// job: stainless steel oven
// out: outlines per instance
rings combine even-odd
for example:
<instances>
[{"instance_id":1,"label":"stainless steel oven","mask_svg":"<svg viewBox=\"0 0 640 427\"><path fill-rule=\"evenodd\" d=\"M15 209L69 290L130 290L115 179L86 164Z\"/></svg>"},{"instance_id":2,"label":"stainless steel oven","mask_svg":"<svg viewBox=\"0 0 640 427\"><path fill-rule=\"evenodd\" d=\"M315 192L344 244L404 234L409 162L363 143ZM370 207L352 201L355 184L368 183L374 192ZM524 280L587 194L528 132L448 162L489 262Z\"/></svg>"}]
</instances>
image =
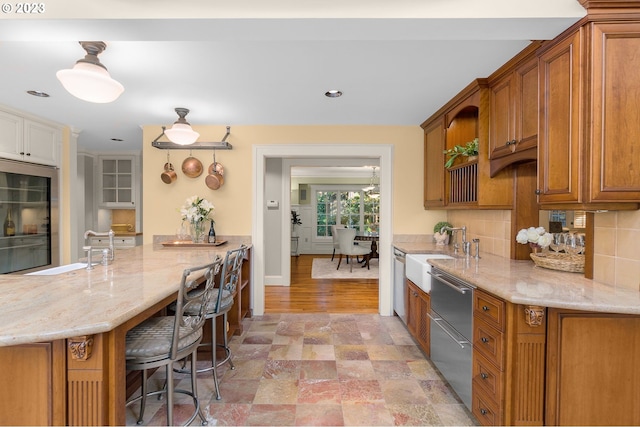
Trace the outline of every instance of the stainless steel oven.
<instances>
[{"instance_id":1,"label":"stainless steel oven","mask_svg":"<svg viewBox=\"0 0 640 427\"><path fill-rule=\"evenodd\" d=\"M431 290L430 335L431 359L467 407L471 410L472 353L473 286L434 267L431 270Z\"/></svg>"},{"instance_id":2,"label":"stainless steel oven","mask_svg":"<svg viewBox=\"0 0 640 427\"><path fill-rule=\"evenodd\" d=\"M0 222L3 226L0 236L0 274L20 272L22 273L59 265L58 214L58 168L1 159L0 164Z\"/></svg>"}]
</instances>

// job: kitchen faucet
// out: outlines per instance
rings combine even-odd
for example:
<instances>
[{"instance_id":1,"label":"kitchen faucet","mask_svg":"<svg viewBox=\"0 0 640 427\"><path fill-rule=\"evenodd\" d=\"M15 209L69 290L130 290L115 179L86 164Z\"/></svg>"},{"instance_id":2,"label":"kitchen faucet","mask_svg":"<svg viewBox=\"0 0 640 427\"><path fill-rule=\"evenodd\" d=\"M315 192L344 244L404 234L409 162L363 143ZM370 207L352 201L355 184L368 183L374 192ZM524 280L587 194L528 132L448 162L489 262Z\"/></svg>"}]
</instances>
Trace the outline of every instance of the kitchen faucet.
<instances>
[{"instance_id":1,"label":"kitchen faucet","mask_svg":"<svg viewBox=\"0 0 640 427\"><path fill-rule=\"evenodd\" d=\"M84 238L86 242L89 236L102 237L109 237L109 248L102 251L103 253L103 257L102 264L106 265L114 259L115 246L114 241L115 232L111 229L107 232L98 232L91 230L87 230L84 234ZM95 250L90 246L84 246L83 248L87 253L87 269L92 269L92 252Z\"/></svg>"},{"instance_id":2,"label":"kitchen faucet","mask_svg":"<svg viewBox=\"0 0 640 427\"><path fill-rule=\"evenodd\" d=\"M440 233L444 233L446 231L450 231L454 232L454 236L458 236L456 232L458 231L462 231L462 235L463 253L467 256L470 252L470 242L467 242L466 237L466 226L458 227L456 228L447 226L443 226L440 231ZM458 254L457 253L459 246L457 242L457 237L454 240L454 253Z\"/></svg>"}]
</instances>

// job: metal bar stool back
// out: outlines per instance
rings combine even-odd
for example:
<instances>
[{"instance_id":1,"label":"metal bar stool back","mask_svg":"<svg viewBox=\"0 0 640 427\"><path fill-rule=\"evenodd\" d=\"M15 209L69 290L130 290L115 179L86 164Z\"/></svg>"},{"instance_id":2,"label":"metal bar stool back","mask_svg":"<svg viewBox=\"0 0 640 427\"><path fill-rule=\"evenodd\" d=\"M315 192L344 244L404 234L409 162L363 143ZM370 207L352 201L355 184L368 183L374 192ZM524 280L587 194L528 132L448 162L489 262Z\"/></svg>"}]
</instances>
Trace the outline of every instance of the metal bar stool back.
<instances>
[{"instance_id":1,"label":"metal bar stool back","mask_svg":"<svg viewBox=\"0 0 640 427\"><path fill-rule=\"evenodd\" d=\"M217 368L228 362L230 370L236 369L231 358L231 352L228 343L227 329L228 313L234 304L234 297L238 287L241 274L241 269L248 247L242 244L239 248L228 251L225 256L220 277L220 284L214 291L214 298L210 304L206 312L207 319L211 319L211 339L210 343L203 343L202 346L210 346L211 356L211 366L200 370L198 372L212 371L213 374L217 401L221 398ZM222 315L222 324L223 344L217 344L217 334L216 319ZM216 351L217 347L223 348L225 352L225 356L222 360L218 361Z\"/></svg>"},{"instance_id":2,"label":"metal bar stool back","mask_svg":"<svg viewBox=\"0 0 640 427\"><path fill-rule=\"evenodd\" d=\"M222 260L219 256L210 264L186 269L183 271L174 315L153 317L146 320L128 331L126 338L126 370L142 370L142 380L141 395L129 401L127 405L141 400L141 408L137 423L142 424L147 396L167 393L167 425L174 425L173 412L173 393L183 393L192 397L195 411L185 425L189 424L199 415L205 425L207 420L200 408L197 392L196 371L197 350L202 338L203 326L206 320L206 309L214 296L215 278L221 268ZM191 391L174 388L173 377L173 362L183 359L191 355ZM166 388L149 392L147 388L147 369L165 366L166 376ZM201 285L204 278L204 286Z\"/></svg>"}]
</instances>

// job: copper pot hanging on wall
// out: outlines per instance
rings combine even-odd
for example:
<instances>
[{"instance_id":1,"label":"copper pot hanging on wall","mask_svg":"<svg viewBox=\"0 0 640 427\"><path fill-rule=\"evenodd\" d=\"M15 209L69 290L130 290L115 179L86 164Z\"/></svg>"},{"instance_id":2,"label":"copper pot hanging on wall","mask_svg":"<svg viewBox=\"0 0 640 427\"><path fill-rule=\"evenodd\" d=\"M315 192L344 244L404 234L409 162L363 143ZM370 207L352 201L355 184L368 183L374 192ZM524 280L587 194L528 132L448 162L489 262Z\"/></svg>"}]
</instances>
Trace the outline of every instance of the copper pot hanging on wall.
<instances>
[{"instance_id":1,"label":"copper pot hanging on wall","mask_svg":"<svg viewBox=\"0 0 640 427\"><path fill-rule=\"evenodd\" d=\"M224 183L224 168L221 164L216 161L215 154L215 149L213 155L213 163L209 166L208 170L208 174L205 179L205 183L207 187L213 190L219 189Z\"/></svg>"},{"instance_id":2,"label":"copper pot hanging on wall","mask_svg":"<svg viewBox=\"0 0 640 427\"><path fill-rule=\"evenodd\" d=\"M165 163L164 168L164 172L162 172L161 176L161 180L166 184L170 184L176 181L177 179L177 175L172 164L171 163L169 157L169 153L167 153L167 163Z\"/></svg>"}]
</instances>

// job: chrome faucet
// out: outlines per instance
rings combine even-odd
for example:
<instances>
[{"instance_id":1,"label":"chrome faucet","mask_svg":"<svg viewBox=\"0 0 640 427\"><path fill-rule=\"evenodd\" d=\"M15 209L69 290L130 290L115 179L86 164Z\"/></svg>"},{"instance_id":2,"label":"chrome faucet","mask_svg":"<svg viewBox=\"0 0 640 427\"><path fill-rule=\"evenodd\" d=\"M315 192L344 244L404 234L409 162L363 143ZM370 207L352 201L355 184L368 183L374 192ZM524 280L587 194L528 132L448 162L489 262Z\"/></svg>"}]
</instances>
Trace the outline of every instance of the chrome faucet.
<instances>
[{"instance_id":1,"label":"chrome faucet","mask_svg":"<svg viewBox=\"0 0 640 427\"><path fill-rule=\"evenodd\" d=\"M107 254L103 253L103 264L106 264L114 259L115 246L114 239L115 235L114 231L110 229L108 232L96 232L92 230L87 230L84 234L84 238L86 242L89 236L102 237L109 237L109 246ZM91 251L93 250L90 246L86 246L82 248L88 252L88 269L91 265Z\"/></svg>"},{"instance_id":2,"label":"chrome faucet","mask_svg":"<svg viewBox=\"0 0 640 427\"><path fill-rule=\"evenodd\" d=\"M459 227L455 227L443 226L440 231L440 233L444 233L446 231L450 231L454 232L454 236L457 236L457 231L462 231L462 239L463 253L467 256L470 252L470 242L467 242L466 237L466 226ZM455 237L454 242L454 253L457 253L459 246L457 242Z\"/></svg>"}]
</instances>

